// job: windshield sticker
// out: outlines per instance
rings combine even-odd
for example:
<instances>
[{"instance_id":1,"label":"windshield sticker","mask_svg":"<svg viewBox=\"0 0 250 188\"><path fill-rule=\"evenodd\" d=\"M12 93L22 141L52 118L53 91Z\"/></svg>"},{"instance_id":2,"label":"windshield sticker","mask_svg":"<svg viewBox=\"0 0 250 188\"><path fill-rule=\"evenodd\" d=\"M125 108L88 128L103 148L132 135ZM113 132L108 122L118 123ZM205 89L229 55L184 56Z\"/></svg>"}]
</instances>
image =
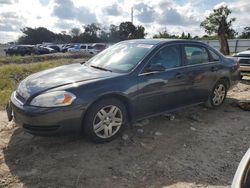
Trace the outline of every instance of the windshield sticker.
<instances>
[{"instance_id":1,"label":"windshield sticker","mask_svg":"<svg viewBox=\"0 0 250 188\"><path fill-rule=\"evenodd\" d=\"M146 48L150 49L151 47L152 49L153 45L145 44L138 44L137 47Z\"/></svg>"}]
</instances>

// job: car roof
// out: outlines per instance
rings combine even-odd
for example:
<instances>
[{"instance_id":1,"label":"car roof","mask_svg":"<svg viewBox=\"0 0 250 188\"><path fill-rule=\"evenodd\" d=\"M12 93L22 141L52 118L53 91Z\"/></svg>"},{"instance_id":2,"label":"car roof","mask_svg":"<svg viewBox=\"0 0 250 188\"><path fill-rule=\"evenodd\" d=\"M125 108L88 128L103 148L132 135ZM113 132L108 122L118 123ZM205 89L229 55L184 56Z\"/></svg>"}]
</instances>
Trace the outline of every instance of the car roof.
<instances>
[{"instance_id":1,"label":"car roof","mask_svg":"<svg viewBox=\"0 0 250 188\"><path fill-rule=\"evenodd\" d=\"M141 44L146 44L155 45L167 43L181 43L185 42L186 44L186 42L194 44L202 44L204 45L205 43L198 41L194 40L180 39L135 39L131 40L127 40L122 42L136 43Z\"/></svg>"},{"instance_id":2,"label":"car roof","mask_svg":"<svg viewBox=\"0 0 250 188\"><path fill-rule=\"evenodd\" d=\"M34 45L16 45L14 46L23 47L34 47Z\"/></svg>"}]
</instances>

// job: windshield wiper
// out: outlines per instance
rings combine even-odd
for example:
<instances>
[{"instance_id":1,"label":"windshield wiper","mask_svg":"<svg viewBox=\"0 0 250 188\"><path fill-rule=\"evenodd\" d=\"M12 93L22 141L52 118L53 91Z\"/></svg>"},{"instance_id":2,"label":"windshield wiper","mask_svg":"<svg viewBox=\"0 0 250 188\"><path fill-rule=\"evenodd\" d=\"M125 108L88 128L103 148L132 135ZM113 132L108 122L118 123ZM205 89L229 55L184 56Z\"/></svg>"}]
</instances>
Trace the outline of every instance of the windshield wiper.
<instances>
[{"instance_id":1,"label":"windshield wiper","mask_svg":"<svg viewBox=\"0 0 250 188\"><path fill-rule=\"evenodd\" d=\"M91 65L91 67L101 70L106 71L112 72L113 71L102 67Z\"/></svg>"}]
</instances>

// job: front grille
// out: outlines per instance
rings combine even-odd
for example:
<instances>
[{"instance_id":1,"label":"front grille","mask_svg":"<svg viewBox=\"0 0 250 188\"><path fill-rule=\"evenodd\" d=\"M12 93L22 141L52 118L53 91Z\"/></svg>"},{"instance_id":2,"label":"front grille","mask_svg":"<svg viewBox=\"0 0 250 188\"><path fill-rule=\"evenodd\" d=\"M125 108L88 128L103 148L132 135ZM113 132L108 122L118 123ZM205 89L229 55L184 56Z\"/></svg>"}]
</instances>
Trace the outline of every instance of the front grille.
<instances>
[{"instance_id":1,"label":"front grille","mask_svg":"<svg viewBox=\"0 0 250 188\"><path fill-rule=\"evenodd\" d=\"M21 96L17 91L15 94L16 99L20 101L21 103L25 103L25 98Z\"/></svg>"},{"instance_id":2,"label":"front grille","mask_svg":"<svg viewBox=\"0 0 250 188\"><path fill-rule=\"evenodd\" d=\"M55 131L60 127L59 125L47 126L37 126L26 124L25 125L24 123L23 128L29 131L42 132L51 132Z\"/></svg>"},{"instance_id":3,"label":"front grille","mask_svg":"<svg viewBox=\"0 0 250 188\"><path fill-rule=\"evenodd\" d=\"M240 59L239 61L240 65L249 65L250 67L250 59Z\"/></svg>"}]
</instances>

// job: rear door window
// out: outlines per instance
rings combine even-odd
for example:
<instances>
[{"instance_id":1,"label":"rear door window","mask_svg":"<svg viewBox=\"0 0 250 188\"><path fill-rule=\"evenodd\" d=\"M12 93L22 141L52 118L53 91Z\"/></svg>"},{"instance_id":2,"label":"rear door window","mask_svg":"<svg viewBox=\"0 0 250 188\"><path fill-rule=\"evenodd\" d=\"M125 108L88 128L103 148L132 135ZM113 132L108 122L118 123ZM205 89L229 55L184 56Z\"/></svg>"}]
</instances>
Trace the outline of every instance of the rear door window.
<instances>
[{"instance_id":1,"label":"rear door window","mask_svg":"<svg viewBox=\"0 0 250 188\"><path fill-rule=\"evenodd\" d=\"M186 56L187 64L189 65L193 65L198 64L207 63L209 62L209 58L208 53L206 49L207 48L205 48L201 46L184 46L184 52Z\"/></svg>"}]
</instances>

